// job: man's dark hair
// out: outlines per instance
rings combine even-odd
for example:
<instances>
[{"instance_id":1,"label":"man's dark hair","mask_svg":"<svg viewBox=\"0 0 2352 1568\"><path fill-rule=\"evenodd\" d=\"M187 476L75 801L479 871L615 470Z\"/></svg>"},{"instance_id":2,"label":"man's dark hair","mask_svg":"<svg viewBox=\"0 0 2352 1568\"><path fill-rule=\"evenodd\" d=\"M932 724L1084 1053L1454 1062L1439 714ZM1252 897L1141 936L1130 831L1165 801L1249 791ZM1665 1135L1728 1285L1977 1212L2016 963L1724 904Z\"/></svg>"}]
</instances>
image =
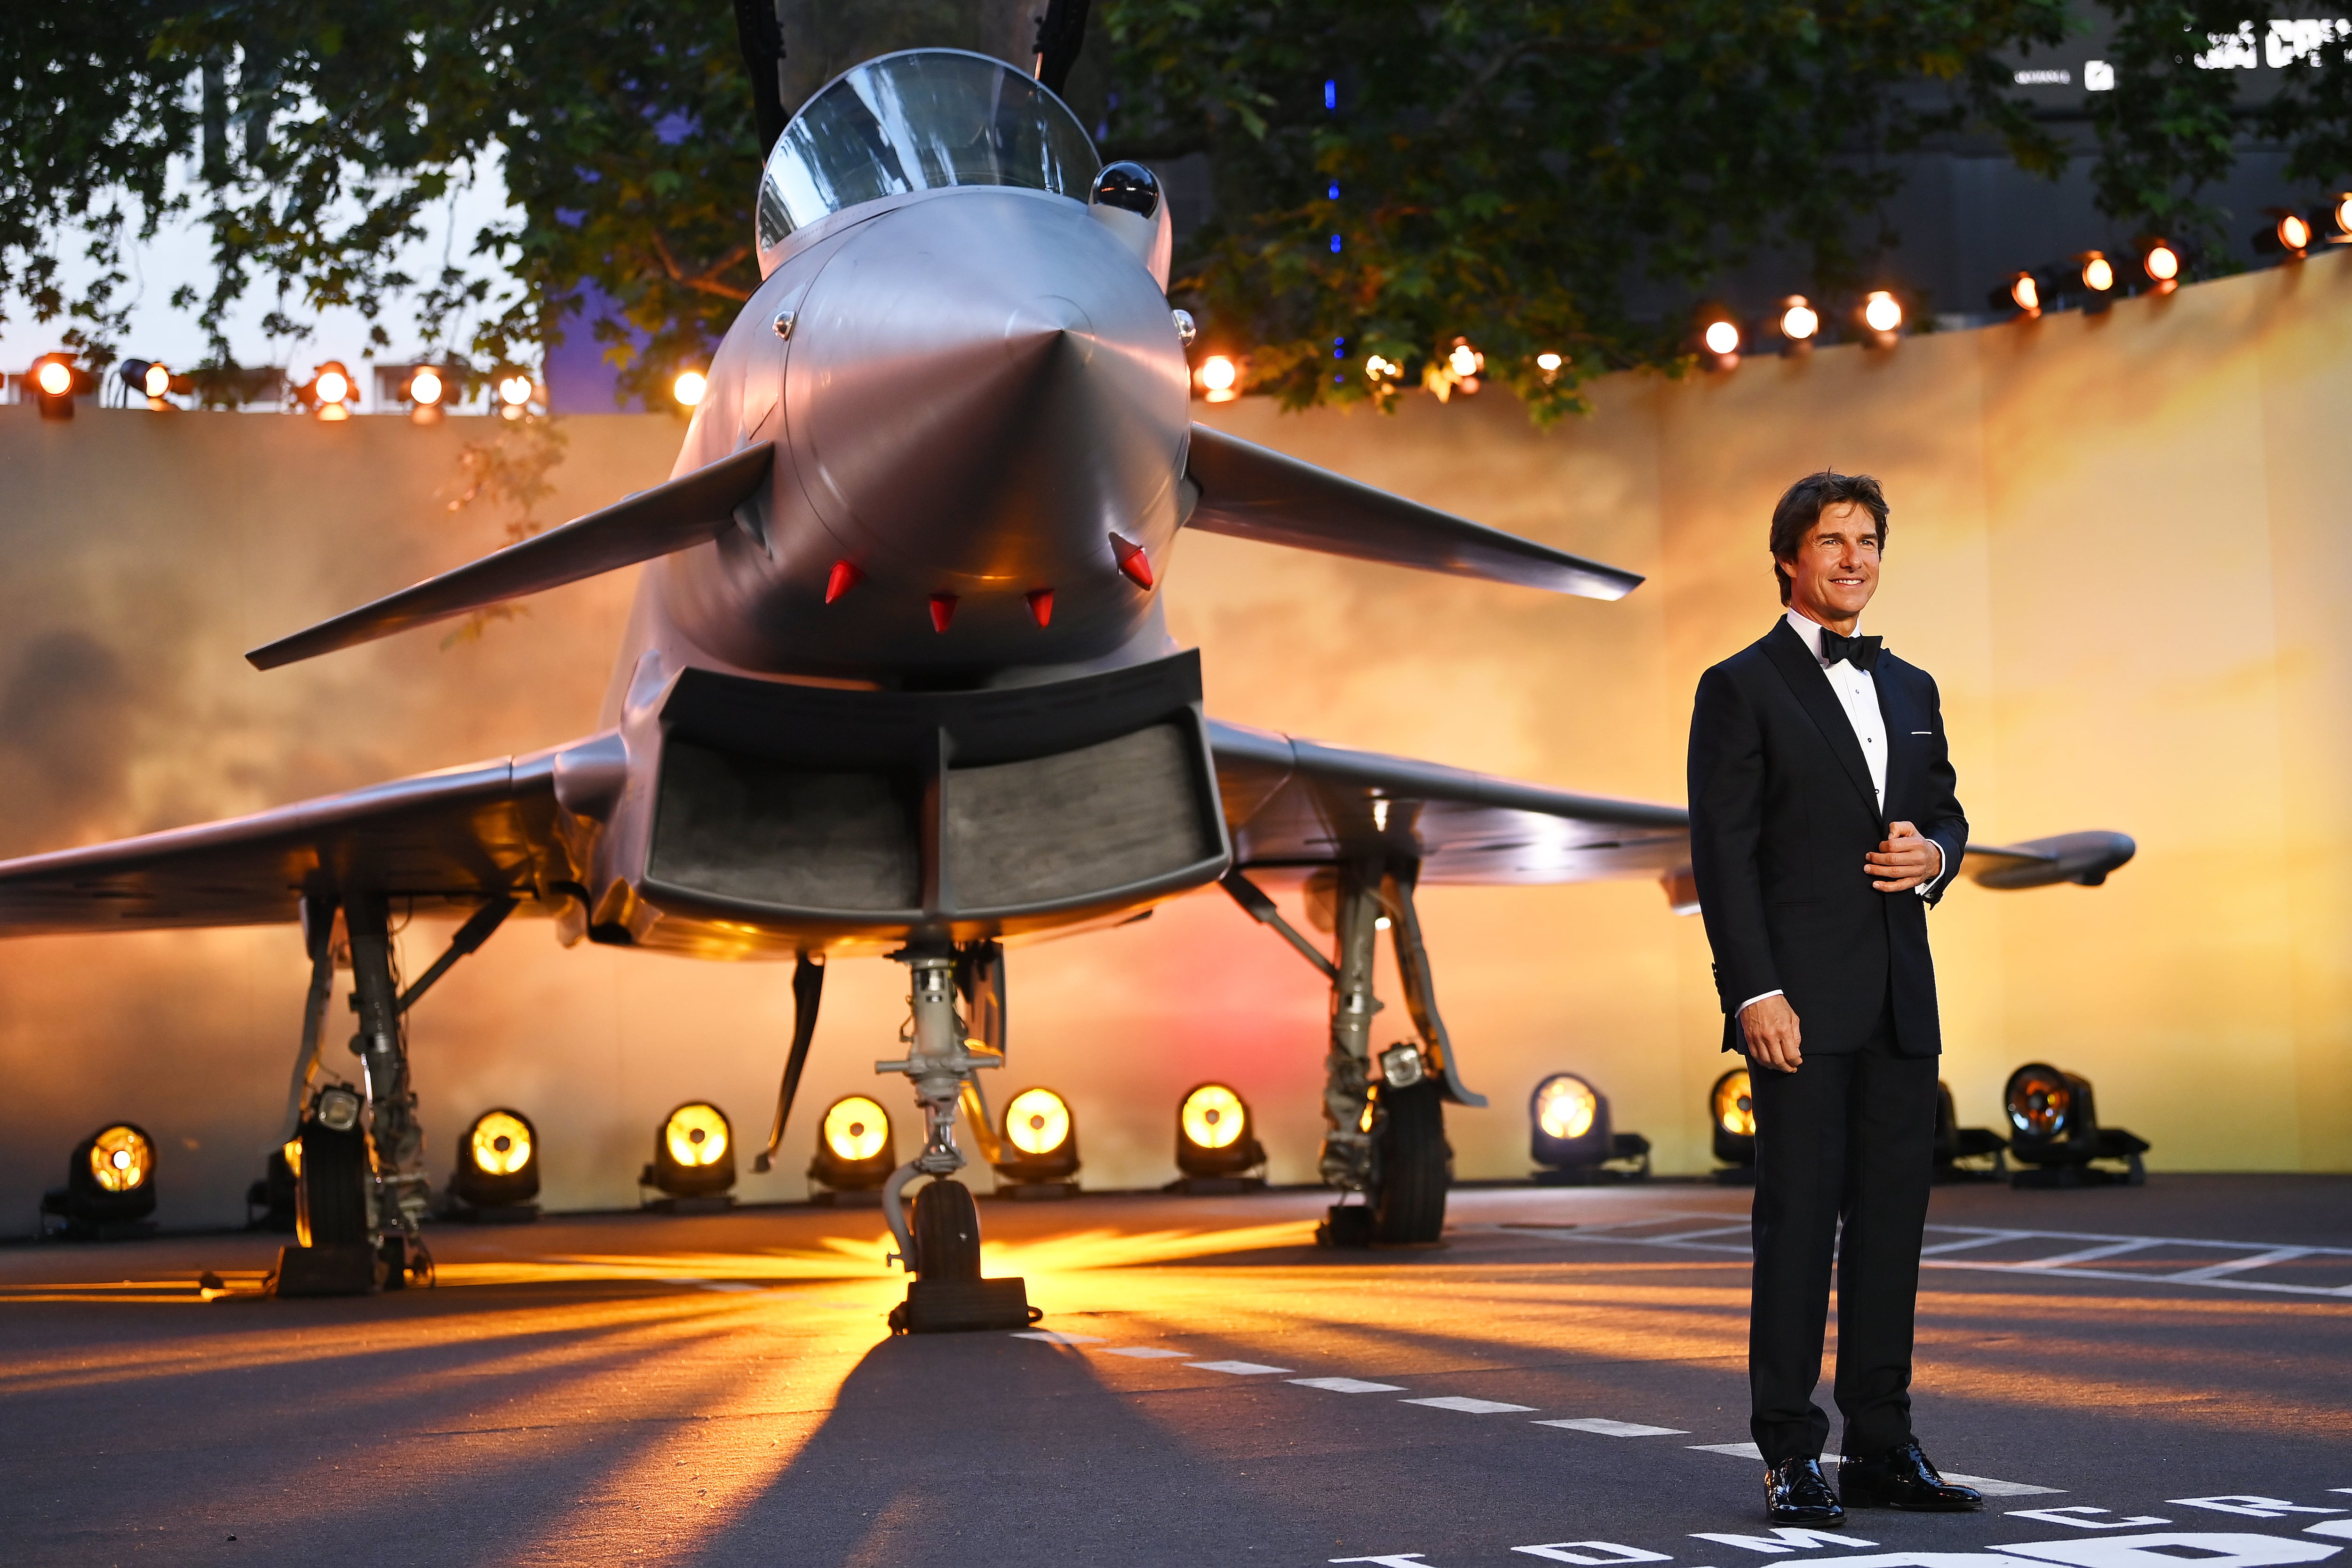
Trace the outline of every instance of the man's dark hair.
<instances>
[{"instance_id":1,"label":"man's dark hair","mask_svg":"<svg viewBox=\"0 0 2352 1568\"><path fill-rule=\"evenodd\" d=\"M1889 509L1878 480L1868 475L1849 476L1825 469L1800 479L1786 491L1775 508L1770 523L1769 546L1781 603L1786 605L1791 602L1792 581L1780 563L1793 559L1801 542L1827 507L1848 502L1858 504L1873 516L1880 548L1885 549Z\"/></svg>"}]
</instances>

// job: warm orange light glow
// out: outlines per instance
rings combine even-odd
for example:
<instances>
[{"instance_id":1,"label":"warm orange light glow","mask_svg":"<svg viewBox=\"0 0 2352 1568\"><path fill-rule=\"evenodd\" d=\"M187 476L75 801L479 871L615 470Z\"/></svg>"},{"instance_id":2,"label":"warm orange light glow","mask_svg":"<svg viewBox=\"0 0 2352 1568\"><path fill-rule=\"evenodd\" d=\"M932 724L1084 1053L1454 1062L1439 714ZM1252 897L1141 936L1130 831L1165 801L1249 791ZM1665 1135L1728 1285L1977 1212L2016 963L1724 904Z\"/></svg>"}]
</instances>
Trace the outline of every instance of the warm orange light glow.
<instances>
[{"instance_id":1,"label":"warm orange light glow","mask_svg":"<svg viewBox=\"0 0 2352 1568\"><path fill-rule=\"evenodd\" d=\"M2144 260L2144 267L2150 279L2158 282L2168 282L2177 279L2181 269L2179 255L2167 242L2158 241L2148 250Z\"/></svg>"},{"instance_id":2,"label":"warm orange light glow","mask_svg":"<svg viewBox=\"0 0 2352 1568\"><path fill-rule=\"evenodd\" d=\"M708 378L700 371L686 370L677 375L673 384L673 396L681 406L691 408L698 405L708 390Z\"/></svg>"},{"instance_id":3,"label":"warm orange light glow","mask_svg":"<svg viewBox=\"0 0 2352 1568\"><path fill-rule=\"evenodd\" d=\"M1750 1074L1743 1068L1726 1074L1714 1091L1712 1111L1717 1124L1727 1132L1742 1137L1752 1137L1757 1131Z\"/></svg>"},{"instance_id":4,"label":"warm orange light glow","mask_svg":"<svg viewBox=\"0 0 2352 1568\"><path fill-rule=\"evenodd\" d=\"M153 1166L153 1146L136 1129L123 1124L107 1128L97 1135L89 1156L92 1175L102 1189L113 1193L130 1192L141 1186L147 1179Z\"/></svg>"},{"instance_id":5,"label":"warm orange light glow","mask_svg":"<svg viewBox=\"0 0 2352 1568\"><path fill-rule=\"evenodd\" d=\"M1244 1130L1246 1113L1237 1093L1220 1084L1205 1084L1192 1091L1181 1107L1181 1122L1185 1137L1197 1146L1209 1149L1226 1148L1239 1140Z\"/></svg>"},{"instance_id":6,"label":"warm orange light glow","mask_svg":"<svg viewBox=\"0 0 2352 1568\"><path fill-rule=\"evenodd\" d=\"M823 1139L835 1156L846 1163L868 1160L880 1152L888 1139L888 1117L877 1101L861 1095L843 1099L828 1110L821 1129Z\"/></svg>"},{"instance_id":7,"label":"warm orange light glow","mask_svg":"<svg viewBox=\"0 0 2352 1568\"><path fill-rule=\"evenodd\" d=\"M1901 305L1892 293L1886 290L1874 290L1865 297L1864 314L1865 323L1873 331L1889 333L1897 331L1903 323L1904 312Z\"/></svg>"},{"instance_id":8,"label":"warm orange light glow","mask_svg":"<svg viewBox=\"0 0 2352 1568\"><path fill-rule=\"evenodd\" d=\"M1238 377L1237 368L1233 360L1223 355L1211 355L1202 362L1198 374L1200 383L1204 389L1212 394L1229 391L1234 387Z\"/></svg>"},{"instance_id":9,"label":"warm orange light glow","mask_svg":"<svg viewBox=\"0 0 2352 1568\"><path fill-rule=\"evenodd\" d=\"M488 1175L509 1175L522 1170L531 1158L532 1145L529 1130L520 1120L505 1111L490 1111L476 1121L469 1141L469 1153L477 1168Z\"/></svg>"},{"instance_id":10,"label":"warm orange light glow","mask_svg":"<svg viewBox=\"0 0 2352 1568\"><path fill-rule=\"evenodd\" d=\"M2084 286L2095 292L2106 292L2114 287L2115 276L2112 265L2101 253L2094 251L2086 254L2083 260L2081 275Z\"/></svg>"},{"instance_id":11,"label":"warm orange light glow","mask_svg":"<svg viewBox=\"0 0 2352 1568\"><path fill-rule=\"evenodd\" d=\"M417 371L409 383L407 395L411 402L421 407L436 406L441 402L446 391L444 381L436 371L428 368Z\"/></svg>"},{"instance_id":12,"label":"warm orange light glow","mask_svg":"<svg viewBox=\"0 0 2352 1568\"><path fill-rule=\"evenodd\" d=\"M1061 1097L1049 1089L1038 1088L1023 1091L1011 1101L1005 1112L1004 1135L1023 1153L1043 1156L1060 1148L1068 1139L1071 1124L1070 1110Z\"/></svg>"},{"instance_id":13,"label":"warm orange light glow","mask_svg":"<svg viewBox=\"0 0 2352 1568\"><path fill-rule=\"evenodd\" d=\"M2299 252L2307 248L2314 237L2310 224L2299 215L2289 213L2280 217L2276 228L2277 237L2284 248Z\"/></svg>"},{"instance_id":14,"label":"warm orange light glow","mask_svg":"<svg viewBox=\"0 0 2352 1568\"><path fill-rule=\"evenodd\" d=\"M1740 345L1740 332L1736 323L1727 320L1717 320L1708 323L1704 330L1703 340L1706 348L1717 355L1728 355L1736 353Z\"/></svg>"},{"instance_id":15,"label":"warm orange light glow","mask_svg":"<svg viewBox=\"0 0 2352 1568\"><path fill-rule=\"evenodd\" d=\"M1571 1075L1560 1075L1545 1082L1537 1092L1537 1110L1538 1124L1546 1136L1565 1141L1583 1137L1592 1127L1598 1109L1597 1097L1588 1085Z\"/></svg>"},{"instance_id":16,"label":"warm orange light glow","mask_svg":"<svg viewBox=\"0 0 2352 1568\"><path fill-rule=\"evenodd\" d=\"M52 396L61 396L70 391L73 380L71 369L67 364L52 360L41 364L35 374L36 383L41 392Z\"/></svg>"},{"instance_id":17,"label":"warm orange light glow","mask_svg":"<svg viewBox=\"0 0 2352 1568\"><path fill-rule=\"evenodd\" d=\"M726 1117L715 1107L700 1101L684 1105L672 1112L664 1129L665 1144L673 1161L680 1166L691 1168L715 1165L729 1149L730 1131Z\"/></svg>"},{"instance_id":18,"label":"warm orange light glow","mask_svg":"<svg viewBox=\"0 0 2352 1568\"><path fill-rule=\"evenodd\" d=\"M528 375L518 374L500 378L496 389L502 404L509 407L520 408L530 403L534 391L533 384Z\"/></svg>"},{"instance_id":19,"label":"warm orange light glow","mask_svg":"<svg viewBox=\"0 0 2352 1568\"><path fill-rule=\"evenodd\" d=\"M2038 311L2041 307L2037 282L2030 274L2021 274L2013 280L2010 292L2012 301L2021 311Z\"/></svg>"},{"instance_id":20,"label":"warm orange light glow","mask_svg":"<svg viewBox=\"0 0 2352 1568\"><path fill-rule=\"evenodd\" d=\"M352 391L352 384L347 374L340 369L331 367L320 370L315 381L314 389L320 405L343 403L349 399Z\"/></svg>"},{"instance_id":21,"label":"warm orange light glow","mask_svg":"<svg viewBox=\"0 0 2352 1568\"><path fill-rule=\"evenodd\" d=\"M1819 331L1820 317L1803 296L1793 296L1785 301L1780 321L1782 335L1792 342L1805 342L1814 337Z\"/></svg>"},{"instance_id":22,"label":"warm orange light glow","mask_svg":"<svg viewBox=\"0 0 2352 1568\"><path fill-rule=\"evenodd\" d=\"M167 366L160 363L151 363L142 376L142 386L144 395L152 399L165 397L170 391L171 374Z\"/></svg>"},{"instance_id":23,"label":"warm orange light glow","mask_svg":"<svg viewBox=\"0 0 2352 1568\"><path fill-rule=\"evenodd\" d=\"M1483 368L1483 355L1465 341L1457 340L1451 349L1448 357L1448 366L1455 376L1465 380L1477 375Z\"/></svg>"}]
</instances>

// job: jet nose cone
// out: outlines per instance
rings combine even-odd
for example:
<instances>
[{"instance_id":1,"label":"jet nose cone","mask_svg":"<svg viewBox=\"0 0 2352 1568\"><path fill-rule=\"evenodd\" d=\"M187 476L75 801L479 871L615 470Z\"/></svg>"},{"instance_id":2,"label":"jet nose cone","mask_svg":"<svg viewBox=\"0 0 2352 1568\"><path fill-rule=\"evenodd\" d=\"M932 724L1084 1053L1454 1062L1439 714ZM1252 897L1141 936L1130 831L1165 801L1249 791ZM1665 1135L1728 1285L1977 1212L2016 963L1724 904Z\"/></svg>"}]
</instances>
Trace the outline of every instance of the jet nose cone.
<instances>
[{"instance_id":1,"label":"jet nose cone","mask_svg":"<svg viewBox=\"0 0 2352 1568\"><path fill-rule=\"evenodd\" d=\"M854 229L811 287L790 343L785 400L792 454L812 504L845 549L936 574L940 592L1036 587L1098 565L1109 531L1138 535L1172 525L1177 466L1190 422L1186 366L1168 304L1149 274L1075 202L1036 192L960 190L898 208Z\"/></svg>"}]
</instances>

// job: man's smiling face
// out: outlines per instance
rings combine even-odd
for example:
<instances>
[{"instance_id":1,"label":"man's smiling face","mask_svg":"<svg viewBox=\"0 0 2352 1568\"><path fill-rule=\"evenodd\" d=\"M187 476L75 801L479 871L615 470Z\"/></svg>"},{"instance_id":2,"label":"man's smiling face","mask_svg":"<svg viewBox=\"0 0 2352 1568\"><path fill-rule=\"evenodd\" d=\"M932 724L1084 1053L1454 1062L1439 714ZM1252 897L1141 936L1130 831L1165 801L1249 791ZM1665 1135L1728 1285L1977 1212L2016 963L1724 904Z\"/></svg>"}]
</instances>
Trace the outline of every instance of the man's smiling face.
<instances>
[{"instance_id":1,"label":"man's smiling face","mask_svg":"<svg viewBox=\"0 0 2352 1568\"><path fill-rule=\"evenodd\" d=\"M1855 502L1838 502L1826 507L1801 541L1794 557L1780 563L1791 577L1791 606L1816 621L1847 633L1874 594L1880 568L1881 542L1877 526L1869 510Z\"/></svg>"}]
</instances>

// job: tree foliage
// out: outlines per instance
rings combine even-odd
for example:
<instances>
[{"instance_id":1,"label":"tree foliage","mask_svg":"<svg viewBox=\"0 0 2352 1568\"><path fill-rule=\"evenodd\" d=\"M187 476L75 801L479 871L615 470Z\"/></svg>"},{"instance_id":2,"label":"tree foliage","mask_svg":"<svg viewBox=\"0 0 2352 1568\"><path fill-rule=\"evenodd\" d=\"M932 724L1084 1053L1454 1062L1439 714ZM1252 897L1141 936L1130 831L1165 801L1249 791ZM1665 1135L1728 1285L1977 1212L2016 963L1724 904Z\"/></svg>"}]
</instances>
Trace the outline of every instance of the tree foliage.
<instances>
[{"instance_id":1,"label":"tree foliage","mask_svg":"<svg viewBox=\"0 0 2352 1568\"><path fill-rule=\"evenodd\" d=\"M1888 160L1936 135L1991 135L2025 168L2054 174L2065 152L2009 90L2013 56L2054 46L2088 16L2050 0L1097 0L1081 113L1107 122L1109 156L1211 155L1218 213L1179 259L1183 287L1228 344L1249 352L1252 383L1297 404L1383 395L1360 370L1372 353L1404 366L1435 362L1460 333L1546 417L1574 406L1578 379L1612 367L1682 363L1683 304L1728 268L1766 249L1800 253L1825 292L1866 280L1898 174ZM115 0L115 4L0 9L10 74L0 109L0 308L59 319L100 358L123 330L121 247L186 207L212 244L212 287L190 295L226 363L227 310L257 284L278 296L268 329L292 335L305 312L344 304L373 318L395 297L415 301L432 347L467 353L482 372L596 321L632 392L655 392L678 363L703 355L757 281L749 223L760 152L731 6L716 0ZM2352 158L2352 68L2336 39L2257 116L2238 106L2236 73L2193 68L2214 37L2267 21L2203 0L2112 0L2118 88L2095 103L2098 200L2118 220L2217 233L2200 193L2228 170L2247 129L2285 142L2299 177L2340 176ZM453 264L414 277L397 264L458 186L496 159L517 213L470 239L509 287L486 284ZM958 8L948 0L858 0L855 27L901 45ZM86 230L99 281L76 292L59 284L63 235ZM820 3L788 0L816 32L847 24ZM849 46L825 33L800 68Z\"/></svg>"}]
</instances>

